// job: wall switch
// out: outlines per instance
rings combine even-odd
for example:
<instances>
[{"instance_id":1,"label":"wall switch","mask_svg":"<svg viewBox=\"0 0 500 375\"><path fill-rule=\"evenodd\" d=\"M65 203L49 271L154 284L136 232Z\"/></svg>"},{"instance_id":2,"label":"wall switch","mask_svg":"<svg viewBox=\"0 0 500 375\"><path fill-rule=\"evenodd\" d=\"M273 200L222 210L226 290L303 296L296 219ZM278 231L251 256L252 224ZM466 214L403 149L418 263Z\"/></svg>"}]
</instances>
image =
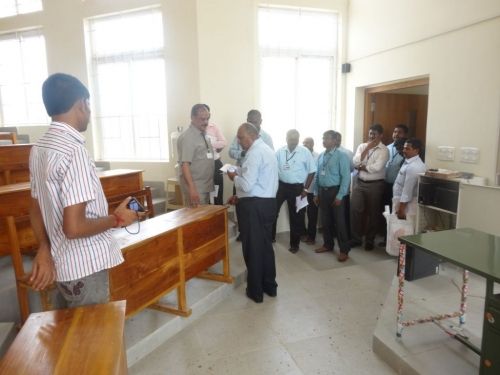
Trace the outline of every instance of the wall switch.
<instances>
[{"instance_id":1,"label":"wall switch","mask_svg":"<svg viewBox=\"0 0 500 375\"><path fill-rule=\"evenodd\" d=\"M455 157L455 147L447 146L438 146L438 153L437 158L438 160L447 161L453 161Z\"/></svg>"},{"instance_id":2,"label":"wall switch","mask_svg":"<svg viewBox=\"0 0 500 375\"><path fill-rule=\"evenodd\" d=\"M472 147L461 147L461 161L465 163L478 163L479 161L479 155L480 153L478 148Z\"/></svg>"}]
</instances>

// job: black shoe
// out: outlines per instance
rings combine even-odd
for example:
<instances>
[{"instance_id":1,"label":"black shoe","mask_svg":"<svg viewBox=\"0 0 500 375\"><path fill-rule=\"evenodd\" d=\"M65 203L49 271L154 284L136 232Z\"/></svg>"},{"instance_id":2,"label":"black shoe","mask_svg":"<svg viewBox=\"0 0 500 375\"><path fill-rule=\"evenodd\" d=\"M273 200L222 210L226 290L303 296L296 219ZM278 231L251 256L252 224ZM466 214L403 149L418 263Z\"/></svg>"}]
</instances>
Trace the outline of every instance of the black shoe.
<instances>
[{"instance_id":1,"label":"black shoe","mask_svg":"<svg viewBox=\"0 0 500 375\"><path fill-rule=\"evenodd\" d=\"M276 297L277 295L277 289L275 288L273 289L264 289L264 293L268 295L270 297Z\"/></svg>"},{"instance_id":2,"label":"black shoe","mask_svg":"<svg viewBox=\"0 0 500 375\"><path fill-rule=\"evenodd\" d=\"M373 250L374 248L374 244L372 243L365 243L364 250L369 251Z\"/></svg>"},{"instance_id":3,"label":"black shoe","mask_svg":"<svg viewBox=\"0 0 500 375\"><path fill-rule=\"evenodd\" d=\"M241 242L241 236L239 233L236 239L236 241Z\"/></svg>"},{"instance_id":4,"label":"black shoe","mask_svg":"<svg viewBox=\"0 0 500 375\"><path fill-rule=\"evenodd\" d=\"M272 243L276 243L276 239L272 239Z\"/></svg>"},{"instance_id":5,"label":"black shoe","mask_svg":"<svg viewBox=\"0 0 500 375\"><path fill-rule=\"evenodd\" d=\"M299 247L290 247L288 250L293 254L297 253L299 251Z\"/></svg>"},{"instance_id":6,"label":"black shoe","mask_svg":"<svg viewBox=\"0 0 500 375\"><path fill-rule=\"evenodd\" d=\"M263 301L263 297L262 295L258 296L253 296L253 295L249 293L248 288L246 290L246 296L250 299L254 301L256 303L262 303Z\"/></svg>"}]
</instances>

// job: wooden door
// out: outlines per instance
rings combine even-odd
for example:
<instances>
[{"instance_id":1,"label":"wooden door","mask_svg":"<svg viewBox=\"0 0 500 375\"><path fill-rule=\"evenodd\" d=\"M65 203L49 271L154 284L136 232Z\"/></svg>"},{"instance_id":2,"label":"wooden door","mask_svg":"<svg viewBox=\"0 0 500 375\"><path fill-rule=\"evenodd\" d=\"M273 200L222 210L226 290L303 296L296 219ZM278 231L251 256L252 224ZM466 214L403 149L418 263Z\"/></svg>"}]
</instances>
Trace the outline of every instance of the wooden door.
<instances>
[{"instance_id":1,"label":"wooden door","mask_svg":"<svg viewBox=\"0 0 500 375\"><path fill-rule=\"evenodd\" d=\"M367 138L368 130L371 125L378 123L384 127L384 132L383 141L386 145L392 143L392 133L396 124L406 124L409 128L409 137L415 137L421 140L424 145L426 141L426 131L428 100L428 92L429 78L421 79L383 85L367 88L365 91L365 110L363 134L363 139Z\"/></svg>"}]
</instances>

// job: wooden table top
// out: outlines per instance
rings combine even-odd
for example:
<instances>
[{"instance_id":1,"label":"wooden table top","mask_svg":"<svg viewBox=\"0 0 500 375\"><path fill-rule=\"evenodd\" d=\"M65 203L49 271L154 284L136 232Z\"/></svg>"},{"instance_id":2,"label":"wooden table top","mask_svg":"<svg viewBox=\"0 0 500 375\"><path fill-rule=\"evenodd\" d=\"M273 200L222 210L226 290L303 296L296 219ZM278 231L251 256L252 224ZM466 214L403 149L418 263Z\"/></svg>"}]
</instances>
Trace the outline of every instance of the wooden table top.
<instances>
[{"instance_id":1,"label":"wooden table top","mask_svg":"<svg viewBox=\"0 0 500 375\"><path fill-rule=\"evenodd\" d=\"M123 169L112 169L108 170L102 171L97 172L98 177L101 179L110 177L114 177L120 175L134 174L143 172L143 170Z\"/></svg>"},{"instance_id":2,"label":"wooden table top","mask_svg":"<svg viewBox=\"0 0 500 375\"><path fill-rule=\"evenodd\" d=\"M184 208L163 214L147 220L140 223L140 233L133 235L130 234L123 228L113 230L113 235L118 241L122 250L128 247L164 233L178 228L189 223L195 222L204 218L218 213L227 209L227 207L218 205L203 205L196 208ZM128 227L129 231L136 231L137 222Z\"/></svg>"},{"instance_id":3,"label":"wooden table top","mask_svg":"<svg viewBox=\"0 0 500 375\"><path fill-rule=\"evenodd\" d=\"M103 304L31 314L6 354L0 363L0 373L4 375L39 374L112 374L119 373L123 359L123 339L126 301L117 301Z\"/></svg>"}]
</instances>

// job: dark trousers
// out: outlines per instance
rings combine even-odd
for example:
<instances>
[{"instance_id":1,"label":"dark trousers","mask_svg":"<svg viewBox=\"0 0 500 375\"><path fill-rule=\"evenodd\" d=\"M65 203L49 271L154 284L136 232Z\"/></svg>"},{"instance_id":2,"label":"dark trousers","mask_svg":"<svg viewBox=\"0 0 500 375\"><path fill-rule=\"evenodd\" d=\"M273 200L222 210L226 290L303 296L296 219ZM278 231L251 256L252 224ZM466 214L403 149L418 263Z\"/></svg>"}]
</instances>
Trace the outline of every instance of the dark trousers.
<instances>
[{"instance_id":1,"label":"dark trousers","mask_svg":"<svg viewBox=\"0 0 500 375\"><path fill-rule=\"evenodd\" d=\"M276 276L275 257L272 242L272 228L276 213L276 202L275 198L241 198L237 204L240 214L240 234L242 242L242 247L244 259L247 269L247 289L249 294L256 297L261 297L264 291L273 292L277 289Z\"/></svg>"},{"instance_id":2,"label":"dark trousers","mask_svg":"<svg viewBox=\"0 0 500 375\"><path fill-rule=\"evenodd\" d=\"M347 229L348 237L350 240L351 238L351 232L350 205L350 194L348 194L343 197L344 211L345 221Z\"/></svg>"},{"instance_id":3,"label":"dark trousers","mask_svg":"<svg viewBox=\"0 0 500 375\"><path fill-rule=\"evenodd\" d=\"M304 224L305 210L303 209L296 213L296 197L302 193L303 189L303 184L289 184L279 181L279 185L276 198L276 212L275 221L273 225L273 229L272 238L275 239L276 233L276 227L277 221L282 204L286 201L288 206L290 226L290 247L299 247L300 237L303 232Z\"/></svg>"},{"instance_id":4,"label":"dark trousers","mask_svg":"<svg viewBox=\"0 0 500 375\"><path fill-rule=\"evenodd\" d=\"M321 215L323 232L324 247L333 250L334 246L334 235L337 239L340 251L347 254L350 250L349 243L348 227L345 218L345 202L343 199L338 207L334 204L339 188L340 187L336 186L335 187L325 188L319 188L320 211Z\"/></svg>"},{"instance_id":5,"label":"dark trousers","mask_svg":"<svg viewBox=\"0 0 500 375\"><path fill-rule=\"evenodd\" d=\"M304 233L307 235L308 239L315 240L317 231L318 207L314 202L314 193L308 193L307 198L308 202L308 206L306 208L307 222L307 227L304 226Z\"/></svg>"},{"instance_id":6,"label":"dark trousers","mask_svg":"<svg viewBox=\"0 0 500 375\"><path fill-rule=\"evenodd\" d=\"M223 165L223 164L220 158L214 161L215 165L214 171L214 175L213 179L214 181L214 185L218 185L219 187L218 194L214 198L214 204L217 205L222 205L224 204L223 199L223 172L219 170Z\"/></svg>"},{"instance_id":7,"label":"dark trousers","mask_svg":"<svg viewBox=\"0 0 500 375\"><path fill-rule=\"evenodd\" d=\"M353 241L357 242L361 242L363 233L364 219L365 213L368 218L365 241L368 244L373 244L376 235L381 225L382 215L382 198L385 186L385 182L383 180L371 182L366 182L356 179L351 196L351 205L350 209L351 223L351 236Z\"/></svg>"}]
</instances>

